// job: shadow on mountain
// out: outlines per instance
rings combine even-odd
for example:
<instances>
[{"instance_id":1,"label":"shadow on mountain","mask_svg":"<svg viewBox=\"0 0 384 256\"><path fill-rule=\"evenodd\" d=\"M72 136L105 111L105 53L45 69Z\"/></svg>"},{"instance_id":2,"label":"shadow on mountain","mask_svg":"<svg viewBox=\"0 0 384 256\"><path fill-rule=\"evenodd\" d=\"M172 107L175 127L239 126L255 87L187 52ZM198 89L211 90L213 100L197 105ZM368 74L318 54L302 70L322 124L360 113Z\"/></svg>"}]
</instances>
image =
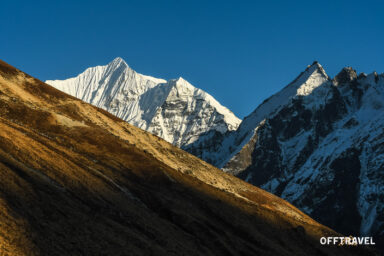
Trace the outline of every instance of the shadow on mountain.
<instances>
[{"instance_id":1,"label":"shadow on mountain","mask_svg":"<svg viewBox=\"0 0 384 256\"><path fill-rule=\"evenodd\" d=\"M356 247L321 246L318 239L323 236L339 236L336 232L314 221L285 201L219 170L195 157L144 131L134 127L102 110L68 96L0 61L0 253L7 255L376 255L368 248Z\"/></svg>"}]
</instances>

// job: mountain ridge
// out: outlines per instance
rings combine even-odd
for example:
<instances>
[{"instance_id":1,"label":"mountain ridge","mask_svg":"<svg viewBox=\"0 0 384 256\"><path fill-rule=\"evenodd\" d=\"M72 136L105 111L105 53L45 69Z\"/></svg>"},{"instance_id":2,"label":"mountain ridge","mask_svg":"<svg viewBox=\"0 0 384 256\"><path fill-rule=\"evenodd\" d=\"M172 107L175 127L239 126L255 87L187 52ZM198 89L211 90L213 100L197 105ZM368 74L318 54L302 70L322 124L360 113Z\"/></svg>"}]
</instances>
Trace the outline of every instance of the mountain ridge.
<instances>
[{"instance_id":1,"label":"mountain ridge","mask_svg":"<svg viewBox=\"0 0 384 256\"><path fill-rule=\"evenodd\" d=\"M118 57L105 66L99 66L88 69L76 77L65 80L47 80L46 82L60 90L94 105L102 108L138 127L151 132L184 149L188 148L197 155L208 150L200 147L195 147L194 144L202 144L206 140L205 136L221 136L237 128L241 120L236 117L231 111L221 105L210 95L202 90L195 87L181 77L167 81L140 74L131 69L125 61ZM198 125L194 120L199 121Z\"/></svg>"},{"instance_id":2,"label":"mountain ridge","mask_svg":"<svg viewBox=\"0 0 384 256\"><path fill-rule=\"evenodd\" d=\"M155 136L131 125L105 111L57 90L0 61L0 221L1 227L0 251L10 255L87 255L103 254L123 255L128 252L132 255L221 255L225 254L236 255L262 254L267 255L358 255L362 253L376 255L370 248L351 248L335 246L321 246L318 240L320 236L339 236L339 234L313 220L282 199L229 175Z\"/></svg>"},{"instance_id":3,"label":"mountain ridge","mask_svg":"<svg viewBox=\"0 0 384 256\"><path fill-rule=\"evenodd\" d=\"M382 108L384 100L380 95L384 95L381 88L383 74L372 73L368 75L364 73L358 74L350 67L344 67L332 80L320 64L316 61L311 64L295 79L281 90L268 98L240 123L237 129L226 129L228 122L223 122L224 127L223 131L212 130L204 131L199 130L200 123L193 124L194 129L189 131L186 143L180 143L179 131L186 132L171 122L166 123L169 128L165 129L173 138L168 140L198 157L246 181L263 188L288 200L310 215L343 233L368 235L373 234L381 240L380 228L384 221L380 219L380 212L384 210L384 203L381 199L380 189L384 190L384 182L376 177L380 171L380 153L366 153L380 150L380 125L384 122L379 120L381 115L377 110ZM164 127L164 117L170 116L168 109L173 114L183 109L179 95L171 99L169 103L164 100L165 106L155 120L155 127L146 129L164 138L168 134L158 127ZM334 185L339 188L333 191L342 191L340 187L353 191L359 195L350 199L345 193L342 199L332 201L330 193ZM371 137L369 144L375 145L373 150L361 144L373 134L377 134L376 143ZM349 186L340 175L346 168L353 171L344 174L357 189ZM337 212L332 216L328 216L322 209ZM347 220L342 221L343 211L348 213ZM357 127L362 127L353 135L349 134ZM333 209L332 205L344 205L339 209ZM345 152L335 151L343 145ZM376 128L363 129L362 124ZM348 161L355 163L356 167L348 165ZM201 117L187 114L197 120ZM355 146L346 144L354 140ZM178 79L167 82L173 84ZM336 152L334 157L329 152ZM189 86L179 86L184 89ZM361 138L361 133L367 138ZM170 86L170 91L175 87ZM358 179L352 177L358 175ZM311 193L313 198L308 197Z\"/></svg>"},{"instance_id":4,"label":"mountain ridge","mask_svg":"<svg viewBox=\"0 0 384 256\"><path fill-rule=\"evenodd\" d=\"M282 105L261 119L258 112L268 100L260 105L250 116L246 117L233 136L232 141L240 141L238 148L234 149L226 162L222 162L223 170L229 172L288 200L313 217L341 232L356 235L372 235L383 245L383 221L380 214L384 209L383 193L384 181L380 176L382 160L382 129L384 122L381 112L384 101L384 74L379 75L375 72L367 75L363 73L359 75L350 67L343 68L332 80L325 73L320 80L314 79L302 81L296 80L283 89L280 93L299 81L309 93L297 93ZM335 212L328 216L326 212ZM325 71L320 69L319 75Z\"/></svg>"}]
</instances>

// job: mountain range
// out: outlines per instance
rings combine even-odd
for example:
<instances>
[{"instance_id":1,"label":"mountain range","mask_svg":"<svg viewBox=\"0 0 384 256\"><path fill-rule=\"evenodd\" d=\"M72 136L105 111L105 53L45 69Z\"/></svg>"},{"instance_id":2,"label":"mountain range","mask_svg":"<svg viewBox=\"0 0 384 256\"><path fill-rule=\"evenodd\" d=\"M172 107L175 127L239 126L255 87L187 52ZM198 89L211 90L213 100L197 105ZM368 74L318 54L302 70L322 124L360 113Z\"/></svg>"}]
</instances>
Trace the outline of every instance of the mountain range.
<instances>
[{"instance_id":1,"label":"mountain range","mask_svg":"<svg viewBox=\"0 0 384 256\"><path fill-rule=\"evenodd\" d=\"M308 66L296 79L281 90L267 99L242 121L207 94L181 79L167 81L137 74L129 68L122 59L118 58L106 66L91 68L76 77L61 81L46 81L51 85L78 98L100 107L138 127L142 128L162 138L233 175L286 199L317 220L339 232L349 235L374 236L378 243L384 244L384 115L384 74L358 74L350 67L344 68L332 80L317 61Z\"/></svg>"},{"instance_id":2,"label":"mountain range","mask_svg":"<svg viewBox=\"0 0 384 256\"><path fill-rule=\"evenodd\" d=\"M1 255L377 255L371 248L357 247L321 246L318 238L325 236L340 236L340 234L318 223L284 200L222 171L152 134L133 126L102 109L91 105L62 92L0 60L0 251Z\"/></svg>"},{"instance_id":3,"label":"mountain range","mask_svg":"<svg viewBox=\"0 0 384 256\"><path fill-rule=\"evenodd\" d=\"M76 77L63 80L48 80L47 83L60 90L103 109L132 124L164 139L174 145L193 153L203 159L208 160L210 153L215 151L214 145L205 145L205 141L212 141L212 138L223 138L227 133L236 129L241 121L230 111L218 103L211 95L193 86L182 78L174 79L168 81L140 74L131 69L123 59L117 58L107 65L89 68Z\"/></svg>"},{"instance_id":4,"label":"mountain range","mask_svg":"<svg viewBox=\"0 0 384 256\"><path fill-rule=\"evenodd\" d=\"M375 72L368 75L363 73L357 75L356 71L349 67L343 69L332 79L327 75L321 65L315 62L286 87L266 100L252 113L244 119L237 131L227 138L234 149L229 154L228 161L215 163L224 170L287 200L317 220L344 234L374 236L379 243L383 244L384 234L384 86L384 74L379 75Z\"/></svg>"}]
</instances>

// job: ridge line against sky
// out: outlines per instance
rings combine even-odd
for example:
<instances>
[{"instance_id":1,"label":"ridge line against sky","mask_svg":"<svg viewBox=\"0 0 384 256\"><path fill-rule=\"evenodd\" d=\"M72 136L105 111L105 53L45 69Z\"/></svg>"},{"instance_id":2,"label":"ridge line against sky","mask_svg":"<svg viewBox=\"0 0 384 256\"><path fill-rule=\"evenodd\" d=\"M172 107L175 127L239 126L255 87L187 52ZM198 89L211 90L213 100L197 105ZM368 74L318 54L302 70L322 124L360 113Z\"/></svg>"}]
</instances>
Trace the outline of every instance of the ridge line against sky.
<instances>
[{"instance_id":1,"label":"ridge line against sky","mask_svg":"<svg viewBox=\"0 0 384 256\"><path fill-rule=\"evenodd\" d=\"M267 3L256 1L107 1L83 1L6 1L0 9L1 59L42 80L67 78L76 76L89 67L107 64L116 57L122 57L130 67L139 73L165 79L183 77L195 86L206 91L241 118L251 113L262 101L288 84L314 60L318 60L332 78L345 66L351 66L359 72L384 72L384 30L384 3L380 1L309 1L273 1Z\"/></svg>"}]
</instances>

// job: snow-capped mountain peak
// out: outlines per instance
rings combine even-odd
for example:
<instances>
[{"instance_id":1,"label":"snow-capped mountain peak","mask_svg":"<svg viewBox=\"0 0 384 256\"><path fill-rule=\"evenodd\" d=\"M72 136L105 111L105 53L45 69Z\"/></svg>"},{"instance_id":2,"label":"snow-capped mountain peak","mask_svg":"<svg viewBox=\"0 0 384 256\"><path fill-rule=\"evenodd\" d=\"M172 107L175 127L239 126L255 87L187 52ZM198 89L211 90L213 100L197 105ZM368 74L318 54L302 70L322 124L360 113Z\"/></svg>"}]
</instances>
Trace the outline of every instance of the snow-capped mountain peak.
<instances>
[{"instance_id":1,"label":"snow-capped mountain peak","mask_svg":"<svg viewBox=\"0 0 384 256\"><path fill-rule=\"evenodd\" d=\"M313 92L317 88L326 84L329 80L328 76L321 65L315 61L312 65L308 66L296 79L280 91L269 98L256 108L254 112L245 119L242 125L248 126L247 122L252 126L262 121L265 117L270 115L275 112L280 108L288 104L293 97L302 96L307 96Z\"/></svg>"},{"instance_id":2,"label":"snow-capped mountain peak","mask_svg":"<svg viewBox=\"0 0 384 256\"><path fill-rule=\"evenodd\" d=\"M254 134L257 126L266 118L272 116L284 107L292 102L292 100L299 97L304 98L308 108L310 108L319 103L313 98L311 94L326 94L331 84L330 79L321 65L316 61L311 65L310 65L294 80L280 91L267 99L261 104L248 116L244 119L236 133L237 133L236 139L233 139L237 149L230 153L227 157L228 160L238 153ZM225 161L220 164L223 164L228 161Z\"/></svg>"},{"instance_id":3,"label":"snow-capped mountain peak","mask_svg":"<svg viewBox=\"0 0 384 256\"><path fill-rule=\"evenodd\" d=\"M131 122L135 125L140 127L146 125L147 120L142 120L143 111L140 107L140 100L141 96L150 89L161 83L166 83L166 80L154 78L142 75L132 70L122 58L116 58L107 65L92 67L87 69L76 77L65 80L48 80L47 83L69 94L99 107L103 108L120 117Z\"/></svg>"},{"instance_id":4,"label":"snow-capped mountain peak","mask_svg":"<svg viewBox=\"0 0 384 256\"><path fill-rule=\"evenodd\" d=\"M121 57L117 57L107 65L117 65L121 63L122 63L128 66L128 65Z\"/></svg>"},{"instance_id":5,"label":"snow-capped mountain peak","mask_svg":"<svg viewBox=\"0 0 384 256\"><path fill-rule=\"evenodd\" d=\"M384 235L384 222L381 214L384 210L384 175L383 171L384 147L384 75L374 72L367 75L363 73L359 75L350 67L343 68L331 81L319 63L313 63L290 84L258 106L253 113L244 119L238 130L225 140L234 147L221 166L226 171L284 198L323 223L344 234L367 235L383 239Z\"/></svg>"},{"instance_id":6,"label":"snow-capped mountain peak","mask_svg":"<svg viewBox=\"0 0 384 256\"><path fill-rule=\"evenodd\" d=\"M311 66L304 71L295 81L291 83L288 87L292 87L296 88L296 95L302 96L306 96L312 93L314 91L313 90L327 82L329 79L328 75L327 75L322 67L318 62L314 62Z\"/></svg>"},{"instance_id":7,"label":"snow-capped mountain peak","mask_svg":"<svg viewBox=\"0 0 384 256\"><path fill-rule=\"evenodd\" d=\"M151 132L180 147L188 146L190 150L194 150L193 143L199 143L206 136L218 133L222 135L237 128L241 121L230 111L219 103L210 95L202 90L197 88L181 77L169 80L160 79L140 74L130 68L122 58L118 57L105 66L98 66L87 69L76 77L65 80L48 80L47 83L67 93L106 110L136 126ZM203 149L200 145L198 150L193 152L198 155Z\"/></svg>"}]
</instances>

